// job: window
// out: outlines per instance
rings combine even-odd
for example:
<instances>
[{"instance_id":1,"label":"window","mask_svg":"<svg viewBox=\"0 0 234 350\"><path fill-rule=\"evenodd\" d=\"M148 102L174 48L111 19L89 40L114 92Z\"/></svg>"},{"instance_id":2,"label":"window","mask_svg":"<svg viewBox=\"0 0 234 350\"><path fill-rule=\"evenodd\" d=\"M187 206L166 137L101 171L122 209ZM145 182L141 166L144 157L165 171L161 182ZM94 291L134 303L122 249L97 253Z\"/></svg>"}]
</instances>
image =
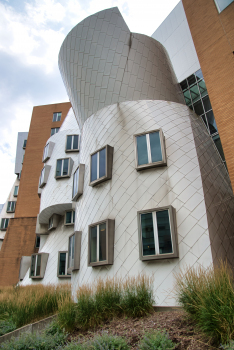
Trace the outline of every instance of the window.
<instances>
[{"instance_id":1,"label":"window","mask_svg":"<svg viewBox=\"0 0 234 350\"><path fill-rule=\"evenodd\" d=\"M70 273L74 270L79 270L80 266L80 261L81 241L81 231L76 231L71 235L69 236L68 247L68 266L67 270L69 274Z\"/></svg>"},{"instance_id":2,"label":"window","mask_svg":"<svg viewBox=\"0 0 234 350\"><path fill-rule=\"evenodd\" d=\"M59 224L60 216L56 214L53 214L49 219L48 230L49 230L57 228L58 224Z\"/></svg>"},{"instance_id":3,"label":"window","mask_svg":"<svg viewBox=\"0 0 234 350\"><path fill-rule=\"evenodd\" d=\"M51 166L47 165L45 165L41 171L41 174L39 180L39 188L40 188L44 187L47 182L48 179Z\"/></svg>"},{"instance_id":4,"label":"window","mask_svg":"<svg viewBox=\"0 0 234 350\"><path fill-rule=\"evenodd\" d=\"M24 161L24 153L22 159L22 165Z\"/></svg>"},{"instance_id":5,"label":"window","mask_svg":"<svg viewBox=\"0 0 234 350\"><path fill-rule=\"evenodd\" d=\"M60 112L57 112L53 113L53 122L56 122L61 120L61 117L62 113Z\"/></svg>"},{"instance_id":6,"label":"window","mask_svg":"<svg viewBox=\"0 0 234 350\"><path fill-rule=\"evenodd\" d=\"M178 253L177 234L176 226L175 209L171 206L138 212L139 241L140 259L143 260L148 260L168 258L174 258L178 257Z\"/></svg>"},{"instance_id":7,"label":"window","mask_svg":"<svg viewBox=\"0 0 234 350\"><path fill-rule=\"evenodd\" d=\"M18 192L19 186L15 186L14 191L14 195L13 193L14 197L17 197L18 196Z\"/></svg>"},{"instance_id":8,"label":"window","mask_svg":"<svg viewBox=\"0 0 234 350\"><path fill-rule=\"evenodd\" d=\"M66 158L62 159L58 159L56 164L56 168L55 177L56 178L70 177L71 175L72 168L73 164L73 160L70 158Z\"/></svg>"},{"instance_id":9,"label":"window","mask_svg":"<svg viewBox=\"0 0 234 350\"><path fill-rule=\"evenodd\" d=\"M76 200L83 194L84 178L85 165L81 163L75 171L73 175L73 181L72 196L72 200L74 201Z\"/></svg>"},{"instance_id":10,"label":"window","mask_svg":"<svg viewBox=\"0 0 234 350\"><path fill-rule=\"evenodd\" d=\"M9 218L2 218L1 220L1 224L0 229L2 230L6 230L8 226L9 222Z\"/></svg>"},{"instance_id":11,"label":"window","mask_svg":"<svg viewBox=\"0 0 234 350\"><path fill-rule=\"evenodd\" d=\"M51 128L51 136L52 136L57 133L58 133L59 129L59 127L55 128Z\"/></svg>"},{"instance_id":12,"label":"window","mask_svg":"<svg viewBox=\"0 0 234 350\"><path fill-rule=\"evenodd\" d=\"M23 145L23 149L25 149L26 148L27 140L28 139L24 140Z\"/></svg>"},{"instance_id":13,"label":"window","mask_svg":"<svg viewBox=\"0 0 234 350\"><path fill-rule=\"evenodd\" d=\"M42 162L44 162L45 163L51 156L55 143L51 142L49 142L49 144L48 142L44 148L43 156L42 158Z\"/></svg>"},{"instance_id":14,"label":"window","mask_svg":"<svg viewBox=\"0 0 234 350\"><path fill-rule=\"evenodd\" d=\"M62 278L67 278L71 277L71 274L67 271L68 253L67 251L60 251L62 252L58 252L58 266L57 277Z\"/></svg>"},{"instance_id":15,"label":"window","mask_svg":"<svg viewBox=\"0 0 234 350\"><path fill-rule=\"evenodd\" d=\"M7 208L6 212L13 212L11 213L15 212L15 209L16 201L8 201Z\"/></svg>"},{"instance_id":16,"label":"window","mask_svg":"<svg viewBox=\"0 0 234 350\"><path fill-rule=\"evenodd\" d=\"M158 166L162 166L166 165L165 138L161 129L157 129L148 133L145 133L134 135L135 150L136 168L138 171L140 170Z\"/></svg>"},{"instance_id":17,"label":"window","mask_svg":"<svg viewBox=\"0 0 234 350\"><path fill-rule=\"evenodd\" d=\"M234 0L214 0L219 13L221 12L233 2Z\"/></svg>"},{"instance_id":18,"label":"window","mask_svg":"<svg viewBox=\"0 0 234 350\"><path fill-rule=\"evenodd\" d=\"M112 265L114 258L114 232L115 220L108 219L103 221L93 224L89 226L88 247L88 266Z\"/></svg>"},{"instance_id":19,"label":"window","mask_svg":"<svg viewBox=\"0 0 234 350\"><path fill-rule=\"evenodd\" d=\"M40 248L40 235L36 235L35 246L35 248Z\"/></svg>"},{"instance_id":20,"label":"window","mask_svg":"<svg viewBox=\"0 0 234 350\"><path fill-rule=\"evenodd\" d=\"M75 221L75 211L71 210L70 211L66 211L65 214L64 225L74 225Z\"/></svg>"},{"instance_id":21,"label":"window","mask_svg":"<svg viewBox=\"0 0 234 350\"><path fill-rule=\"evenodd\" d=\"M66 140L66 146L65 150L66 152L70 152L79 151L79 135L67 135Z\"/></svg>"},{"instance_id":22,"label":"window","mask_svg":"<svg viewBox=\"0 0 234 350\"><path fill-rule=\"evenodd\" d=\"M98 150L90 155L90 162L91 166L90 177L90 186L94 186L102 182L112 178L113 153L114 148L108 145L106 145L106 146Z\"/></svg>"},{"instance_id":23,"label":"window","mask_svg":"<svg viewBox=\"0 0 234 350\"><path fill-rule=\"evenodd\" d=\"M36 279L37 278L43 278L44 276L45 271L48 258L49 254L47 253L40 253L38 254L33 254L31 257L31 262L30 273L29 277L32 278Z\"/></svg>"}]
</instances>

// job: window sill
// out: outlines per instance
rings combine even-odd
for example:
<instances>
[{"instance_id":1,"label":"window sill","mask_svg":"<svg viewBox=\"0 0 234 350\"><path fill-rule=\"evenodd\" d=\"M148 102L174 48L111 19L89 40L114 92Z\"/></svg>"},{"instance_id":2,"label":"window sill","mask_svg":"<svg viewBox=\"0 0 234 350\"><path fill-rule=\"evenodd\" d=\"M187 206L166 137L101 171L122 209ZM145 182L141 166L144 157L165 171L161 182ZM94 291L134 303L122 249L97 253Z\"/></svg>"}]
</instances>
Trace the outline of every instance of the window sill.
<instances>
[{"instance_id":1,"label":"window sill","mask_svg":"<svg viewBox=\"0 0 234 350\"><path fill-rule=\"evenodd\" d=\"M30 276L31 279L43 279L43 277L41 276Z\"/></svg>"},{"instance_id":2,"label":"window sill","mask_svg":"<svg viewBox=\"0 0 234 350\"><path fill-rule=\"evenodd\" d=\"M64 226L72 226L73 225L74 227L74 223L64 223Z\"/></svg>"},{"instance_id":3,"label":"window sill","mask_svg":"<svg viewBox=\"0 0 234 350\"><path fill-rule=\"evenodd\" d=\"M59 275L56 277L61 278L71 278L71 275Z\"/></svg>"},{"instance_id":4,"label":"window sill","mask_svg":"<svg viewBox=\"0 0 234 350\"><path fill-rule=\"evenodd\" d=\"M65 154L66 153L79 152L79 149L72 149L70 150L65 150Z\"/></svg>"},{"instance_id":5,"label":"window sill","mask_svg":"<svg viewBox=\"0 0 234 350\"><path fill-rule=\"evenodd\" d=\"M65 175L63 176L55 176L56 181L57 179L70 178L70 175Z\"/></svg>"},{"instance_id":6,"label":"window sill","mask_svg":"<svg viewBox=\"0 0 234 350\"><path fill-rule=\"evenodd\" d=\"M102 266L109 265L113 265L113 263L108 263L108 262L106 259L105 261L95 262L91 262L87 265L91 267Z\"/></svg>"},{"instance_id":7,"label":"window sill","mask_svg":"<svg viewBox=\"0 0 234 350\"><path fill-rule=\"evenodd\" d=\"M170 253L168 254L154 255L144 256L140 259L143 261L156 260L168 259L175 258L179 258L179 254L174 253Z\"/></svg>"},{"instance_id":8,"label":"window sill","mask_svg":"<svg viewBox=\"0 0 234 350\"><path fill-rule=\"evenodd\" d=\"M6 213L15 213L15 209L14 211L6 211Z\"/></svg>"},{"instance_id":9,"label":"window sill","mask_svg":"<svg viewBox=\"0 0 234 350\"><path fill-rule=\"evenodd\" d=\"M89 183L89 186L93 187L97 185L110 179L111 179L111 178L107 176L103 176L105 177L100 178Z\"/></svg>"},{"instance_id":10,"label":"window sill","mask_svg":"<svg viewBox=\"0 0 234 350\"><path fill-rule=\"evenodd\" d=\"M159 167L163 166L167 166L167 162L165 161L159 161L161 162L152 163L144 164L136 167L136 170L139 171L151 168Z\"/></svg>"},{"instance_id":11,"label":"window sill","mask_svg":"<svg viewBox=\"0 0 234 350\"><path fill-rule=\"evenodd\" d=\"M8 229L6 228L0 228L0 231L6 231Z\"/></svg>"}]
</instances>

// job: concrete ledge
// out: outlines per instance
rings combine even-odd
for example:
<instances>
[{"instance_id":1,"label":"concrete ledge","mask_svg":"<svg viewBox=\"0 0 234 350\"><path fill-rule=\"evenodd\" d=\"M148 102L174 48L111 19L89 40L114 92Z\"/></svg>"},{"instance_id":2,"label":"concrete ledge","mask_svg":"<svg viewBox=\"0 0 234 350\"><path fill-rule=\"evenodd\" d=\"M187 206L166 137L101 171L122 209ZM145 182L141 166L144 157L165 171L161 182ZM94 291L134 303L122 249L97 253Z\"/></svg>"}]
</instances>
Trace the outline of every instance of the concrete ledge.
<instances>
[{"instance_id":1,"label":"concrete ledge","mask_svg":"<svg viewBox=\"0 0 234 350\"><path fill-rule=\"evenodd\" d=\"M178 306L153 306L154 311L157 312L161 312L172 311L170 312L177 311L182 311L182 307Z\"/></svg>"},{"instance_id":2,"label":"concrete ledge","mask_svg":"<svg viewBox=\"0 0 234 350\"><path fill-rule=\"evenodd\" d=\"M8 341L13 337L19 337L21 334L26 333L32 333L36 332L39 333L44 330L45 327L50 324L53 320L53 319L57 317L57 315L54 315L49 317L31 324L24 326L2 336L0 336L0 344L6 341Z\"/></svg>"}]
</instances>

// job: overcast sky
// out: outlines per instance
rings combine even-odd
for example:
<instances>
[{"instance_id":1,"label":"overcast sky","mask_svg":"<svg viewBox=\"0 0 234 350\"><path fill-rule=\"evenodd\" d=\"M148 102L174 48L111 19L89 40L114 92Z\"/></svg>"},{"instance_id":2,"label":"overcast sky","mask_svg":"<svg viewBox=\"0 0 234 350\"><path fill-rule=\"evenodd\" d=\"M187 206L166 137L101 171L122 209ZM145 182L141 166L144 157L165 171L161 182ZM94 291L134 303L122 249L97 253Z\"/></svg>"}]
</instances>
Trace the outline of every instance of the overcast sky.
<instances>
[{"instance_id":1,"label":"overcast sky","mask_svg":"<svg viewBox=\"0 0 234 350\"><path fill-rule=\"evenodd\" d=\"M33 106L69 101L58 68L58 52L65 37L74 26L86 17L99 11L114 6L118 7L131 31L151 36L156 29L180 0L74 0L0 0L0 124L0 204L5 202L15 179L14 168L17 135L18 131L28 131Z\"/></svg>"}]
</instances>

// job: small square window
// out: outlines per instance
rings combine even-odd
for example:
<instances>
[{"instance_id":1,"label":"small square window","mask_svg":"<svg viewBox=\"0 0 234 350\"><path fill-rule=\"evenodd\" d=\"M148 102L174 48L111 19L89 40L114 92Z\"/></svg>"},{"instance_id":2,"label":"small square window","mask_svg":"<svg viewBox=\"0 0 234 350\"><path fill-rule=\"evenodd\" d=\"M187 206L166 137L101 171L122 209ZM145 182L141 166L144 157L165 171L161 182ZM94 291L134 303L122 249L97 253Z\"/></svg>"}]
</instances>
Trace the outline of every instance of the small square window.
<instances>
[{"instance_id":1,"label":"small square window","mask_svg":"<svg viewBox=\"0 0 234 350\"><path fill-rule=\"evenodd\" d=\"M68 252L66 251L61 251L59 252L58 253L58 264L57 277L60 278L70 278L72 274L67 271L68 263Z\"/></svg>"},{"instance_id":2,"label":"small square window","mask_svg":"<svg viewBox=\"0 0 234 350\"><path fill-rule=\"evenodd\" d=\"M66 140L66 145L65 152L75 152L79 151L79 135L67 135Z\"/></svg>"},{"instance_id":3,"label":"small square window","mask_svg":"<svg viewBox=\"0 0 234 350\"><path fill-rule=\"evenodd\" d=\"M53 214L49 219L48 230L51 230L57 228L58 224L59 224L60 216L56 214Z\"/></svg>"},{"instance_id":4,"label":"small square window","mask_svg":"<svg viewBox=\"0 0 234 350\"><path fill-rule=\"evenodd\" d=\"M157 129L148 133L143 133L135 135L134 134L135 155L136 163L136 167L137 171L153 167L162 166L167 165L166 159L165 142L165 138L161 129Z\"/></svg>"},{"instance_id":5,"label":"small square window","mask_svg":"<svg viewBox=\"0 0 234 350\"><path fill-rule=\"evenodd\" d=\"M81 231L76 231L71 235L69 236L68 247L68 266L67 270L69 274L70 273L74 270L79 270L80 266L80 261L81 241Z\"/></svg>"},{"instance_id":6,"label":"small square window","mask_svg":"<svg viewBox=\"0 0 234 350\"><path fill-rule=\"evenodd\" d=\"M25 149L26 148L27 140L26 138L23 143L23 149Z\"/></svg>"},{"instance_id":7,"label":"small square window","mask_svg":"<svg viewBox=\"0 0 234 350\"><path fill-rule=\"evenodd\" d=\"M150 260L170 258L176 258L180 255L178 253L177 232L175 210L171 205L167 207L163 207L150 210L146 210L138 212L139 243L139 251L141 260Z\"/></svg>"},{"instance_id":8,"label":"small square window","mask_svg":"<svg viewBox=\"0 0 234 350\"><path fill-rule=\"evenodd\" d=\"M19 186L15 186L14 191L14 195L13 193L14 197L15 197L19 196L18 195Z\"/></svg>"},{"instance_id":9,"label":"small square window","mask_svg":"<svg viewBox=\"0 0 234 350\"><path fill-rule=\"evenodd\" d=\"M35 248L40 248L40 235L36 235L35 246Z\"/></svg>"},{"instance_id":10,"label":"small square window","mask_svg":"<svg viewBox=\"0 0 234 350\"><path fill-rule=\"evenodd\" d=\"M13 213L15 212L16 201L8 201L7 208L6 212Z\"/></svg>"},{"instance_id":11,"label":"small square window","mask_svg":"<svg viewBox=\"0 0 234 350\"><path fill-rule=\"evenodd\" d=\"M45 165L41 171L41 174L39 180L39 188L40 188L44 187L47 182L48 179L51 166L47 165Z\"/></svg>"},{"instance_id":12,"label":"small square window","mask_svg":"<svg viewBox=\"0 0 234 350\"><path fill-rule=\"evenodd\" d=\"M57 179L61 178L70 177L73 165L74 162L73 162L72 158L65 158L63 159L57 159L56 165L55 178Z\"/></svg>"},{"instance_id":13,"label":"small square window","mask_svg":"<svg viewBox=\"0 0 234 350\"><path fill-rule=\"evenodd\" d=\"M90 225L89 227L88 244L88 266L112 265L114 260L114 234L115 220L109 219Z\"/></svg>"},{"instance_id":14,"label":"small square window","mask_svg":"<svg viewBox=\"0 0 234 350\"><path fill-rule=\"evenodd\" d=\"M51 136L55 135L54 134L58 133L59 129L61 128L58 127L56 128L51 128Z\"/></svg>"},{"instance_id":15,"label":"small square window","mask_svg":"<svg viewBox=\"0 0 234 350\"><path fill-rule=\"evenodd\" d=\"M48 142L44 148L43 156L42 158L42 162L44 162L45 163L51 156L55 143L51 142L49 142L49 144Z\"/></svg>"},{"instance_id":16,"label":"small square window","mask_svg":"<svg viewBox=\"0 0 234 350\"><path fill-rule=\"evenodd\" d=\"M67 211L65 213L64 221L64 225L74 225L75 221L75 211L71 210Z\"/></svg>"},{"instance_id":17,"label":"small square window","mask_svg":"<svg viewBox=\"0 0 234 350\"><path fill-rule=\"evenodd\" d=\"M1 224L0 228L3 232L4 231L7 229L9 222L9 218L2 218L1 220Z\"/></svg>"},{"instance_id":18,"label":"small square window","mask_svg":"<svg viewBox=\"0 0 234 350\"><path fill-rule=\"evenodd\" d=\"M90 186L95 186L100 183L110 179L112 178L113 155L114 148L108 145L106 145L106 146L96 151L90 155Z\"/></svg>"},{"instance_id":19,"label":"small square window","mask_svg":"<svg viewBox=\"0 0 234 350\"><path fill-rule=\"evenodd\" d=\"M31 265L29 275L30 278L35 279L42 279L44 276L48 259L49 254L47 253L39 253L37 254L33 254L31 257Z\"/></svg>"},{"instance_id":20,"label":"small square window","mask_svg":"<svg viewBox=\"0 0 234 350\"><path fill-rule=\"evenodd\" d=\"M61 117L62 113L60 112L57 112L53 113L53 122L57 122L61 120Z\"/></svg>"},{"instance_id":21,"label":"small square window","mask_svg":"<svg viewBox=\"0 0 234 350\"><path fill-rule=\"evenodd\" d=\"M79 164L73 175L73 180L72 197L72 201L76 201L83 193L84 180L85 164Z\"/></svg>"}]
</instances>

